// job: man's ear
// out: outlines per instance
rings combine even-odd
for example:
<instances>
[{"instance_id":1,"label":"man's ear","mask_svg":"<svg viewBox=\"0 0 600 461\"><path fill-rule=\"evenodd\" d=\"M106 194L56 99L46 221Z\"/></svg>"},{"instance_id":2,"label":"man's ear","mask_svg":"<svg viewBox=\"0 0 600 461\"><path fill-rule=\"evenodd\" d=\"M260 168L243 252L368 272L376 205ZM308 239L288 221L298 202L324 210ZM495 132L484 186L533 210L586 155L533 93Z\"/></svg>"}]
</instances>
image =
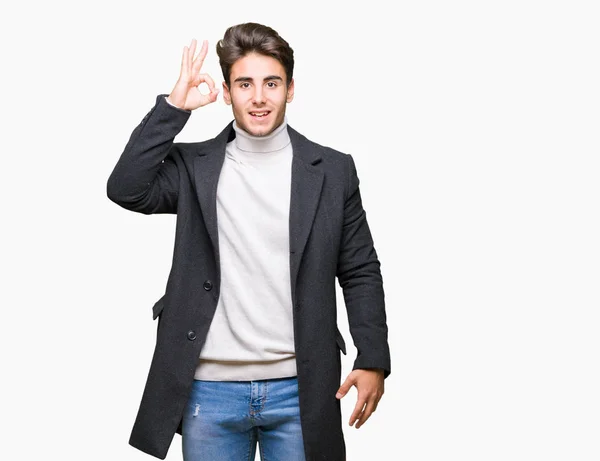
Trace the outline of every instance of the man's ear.
<instances>
[{"instance_id":1,"label":"man's ear","mask_svg":"<svg viewBox=\"0 0 600 461\"><path fill-rule=\"evenodd\" d=\"M286 100L288 104L289 103L292 102L294 95L294 79L292 78L288 87L287 92L287 96Z\"/></svg>"},{"instance_id":2,"label":"man's ear","mask_svg":"<svg viewBox=\"0 0 600 461\"><path fill-rule=\"evenodd\" d=\"M222 84L223 88L223 97L224 101L227 105L231 105L231 96L229 90L225 81L224 80Z\"/></svg>"}]
</instances>

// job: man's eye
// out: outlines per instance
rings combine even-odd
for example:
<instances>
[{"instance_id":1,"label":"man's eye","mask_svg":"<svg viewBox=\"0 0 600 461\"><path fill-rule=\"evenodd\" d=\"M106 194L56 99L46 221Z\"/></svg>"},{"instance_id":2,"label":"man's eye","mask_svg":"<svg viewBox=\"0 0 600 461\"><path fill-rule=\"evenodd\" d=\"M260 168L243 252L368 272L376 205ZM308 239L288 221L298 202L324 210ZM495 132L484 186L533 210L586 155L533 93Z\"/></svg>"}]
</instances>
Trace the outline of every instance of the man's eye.
<instances>
[{"instance_id":1,"label":"man's eye","mask_svg":"<svg viewBox=\"0 0 600 461\"><path fill-rule=\"evenodd\" d=\"M274 88L278 85L274 82L268 82L267 84L270 88Z\"/></svg>"},{"instance_id":2,"label":"man's eye","mask_svg":"<svg viewBox=\"0 0 600 461\"><path fill-rule=\"evenodd\" d=\"M245 82L243 82L240 86L243 88L247 88L249 85L249 83Z\"/></svg>"}]
</instances>

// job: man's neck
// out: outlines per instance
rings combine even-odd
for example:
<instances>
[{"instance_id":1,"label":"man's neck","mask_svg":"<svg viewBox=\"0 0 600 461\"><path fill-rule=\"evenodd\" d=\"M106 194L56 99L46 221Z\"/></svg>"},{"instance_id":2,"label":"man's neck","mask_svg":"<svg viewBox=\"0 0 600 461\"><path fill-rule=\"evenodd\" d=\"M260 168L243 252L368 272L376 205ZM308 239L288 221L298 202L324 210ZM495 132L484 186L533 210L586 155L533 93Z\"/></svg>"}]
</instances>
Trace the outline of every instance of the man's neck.
<instances>
[{"instance_id":1,"label":"man's neck","mask_svg":"<svg viewBox=\"0 0 600 461\"><path fill-rule=\"evenodd\" d=\"M287 116L281 124L266 136L256 136L249 133L245 130L239 127L236 121L232 124L236 134L235 143L237 148L242 151L249 152L271 152L283 149L285 147L290 143L290 139L287 129Z\"/></svg>"}]
</instances>

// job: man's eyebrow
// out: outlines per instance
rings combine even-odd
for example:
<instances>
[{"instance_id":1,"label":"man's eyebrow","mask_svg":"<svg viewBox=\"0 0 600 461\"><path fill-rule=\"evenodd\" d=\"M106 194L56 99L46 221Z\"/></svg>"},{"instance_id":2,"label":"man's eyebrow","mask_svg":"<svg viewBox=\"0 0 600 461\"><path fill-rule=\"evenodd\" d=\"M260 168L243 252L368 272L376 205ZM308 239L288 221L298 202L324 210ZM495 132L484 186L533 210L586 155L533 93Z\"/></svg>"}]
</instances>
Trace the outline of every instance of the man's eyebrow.
<instances>
[{"instance_id":1,"label":"man's eyebrow","mask_svg":"<svg viewBox=\"0 0 600 461\"><path fill-rule=\"evenodd\" d=\"M233 81L236 82L252 82L253 78L252 77L248 77L240 76ZM276 80L283 81L282 77L281 77L277 75L271 75L264 78L263 81Z\"/></svg>"}]
</instances>

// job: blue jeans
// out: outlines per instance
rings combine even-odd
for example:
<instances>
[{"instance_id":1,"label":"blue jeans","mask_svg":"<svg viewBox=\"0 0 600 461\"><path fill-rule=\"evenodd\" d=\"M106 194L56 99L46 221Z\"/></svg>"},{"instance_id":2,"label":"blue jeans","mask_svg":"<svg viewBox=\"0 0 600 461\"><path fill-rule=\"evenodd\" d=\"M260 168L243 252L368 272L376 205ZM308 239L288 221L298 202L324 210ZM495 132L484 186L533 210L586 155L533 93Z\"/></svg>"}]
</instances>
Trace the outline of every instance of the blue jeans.
<instances>
[{"instance_id":1,"label":"blue jeans","mask_svg":"<svg viewBox=\"0 0 600 461\"><path fill-rule=\"evenodd\" d=\"M194 380L189 399L184 410L182 425L182 448L184 461L254 461L257 441L260 449L261 461L305 461L299 411L298 388L297 377L254 381L214 381Z\"/></svg>"}]
</instances>

